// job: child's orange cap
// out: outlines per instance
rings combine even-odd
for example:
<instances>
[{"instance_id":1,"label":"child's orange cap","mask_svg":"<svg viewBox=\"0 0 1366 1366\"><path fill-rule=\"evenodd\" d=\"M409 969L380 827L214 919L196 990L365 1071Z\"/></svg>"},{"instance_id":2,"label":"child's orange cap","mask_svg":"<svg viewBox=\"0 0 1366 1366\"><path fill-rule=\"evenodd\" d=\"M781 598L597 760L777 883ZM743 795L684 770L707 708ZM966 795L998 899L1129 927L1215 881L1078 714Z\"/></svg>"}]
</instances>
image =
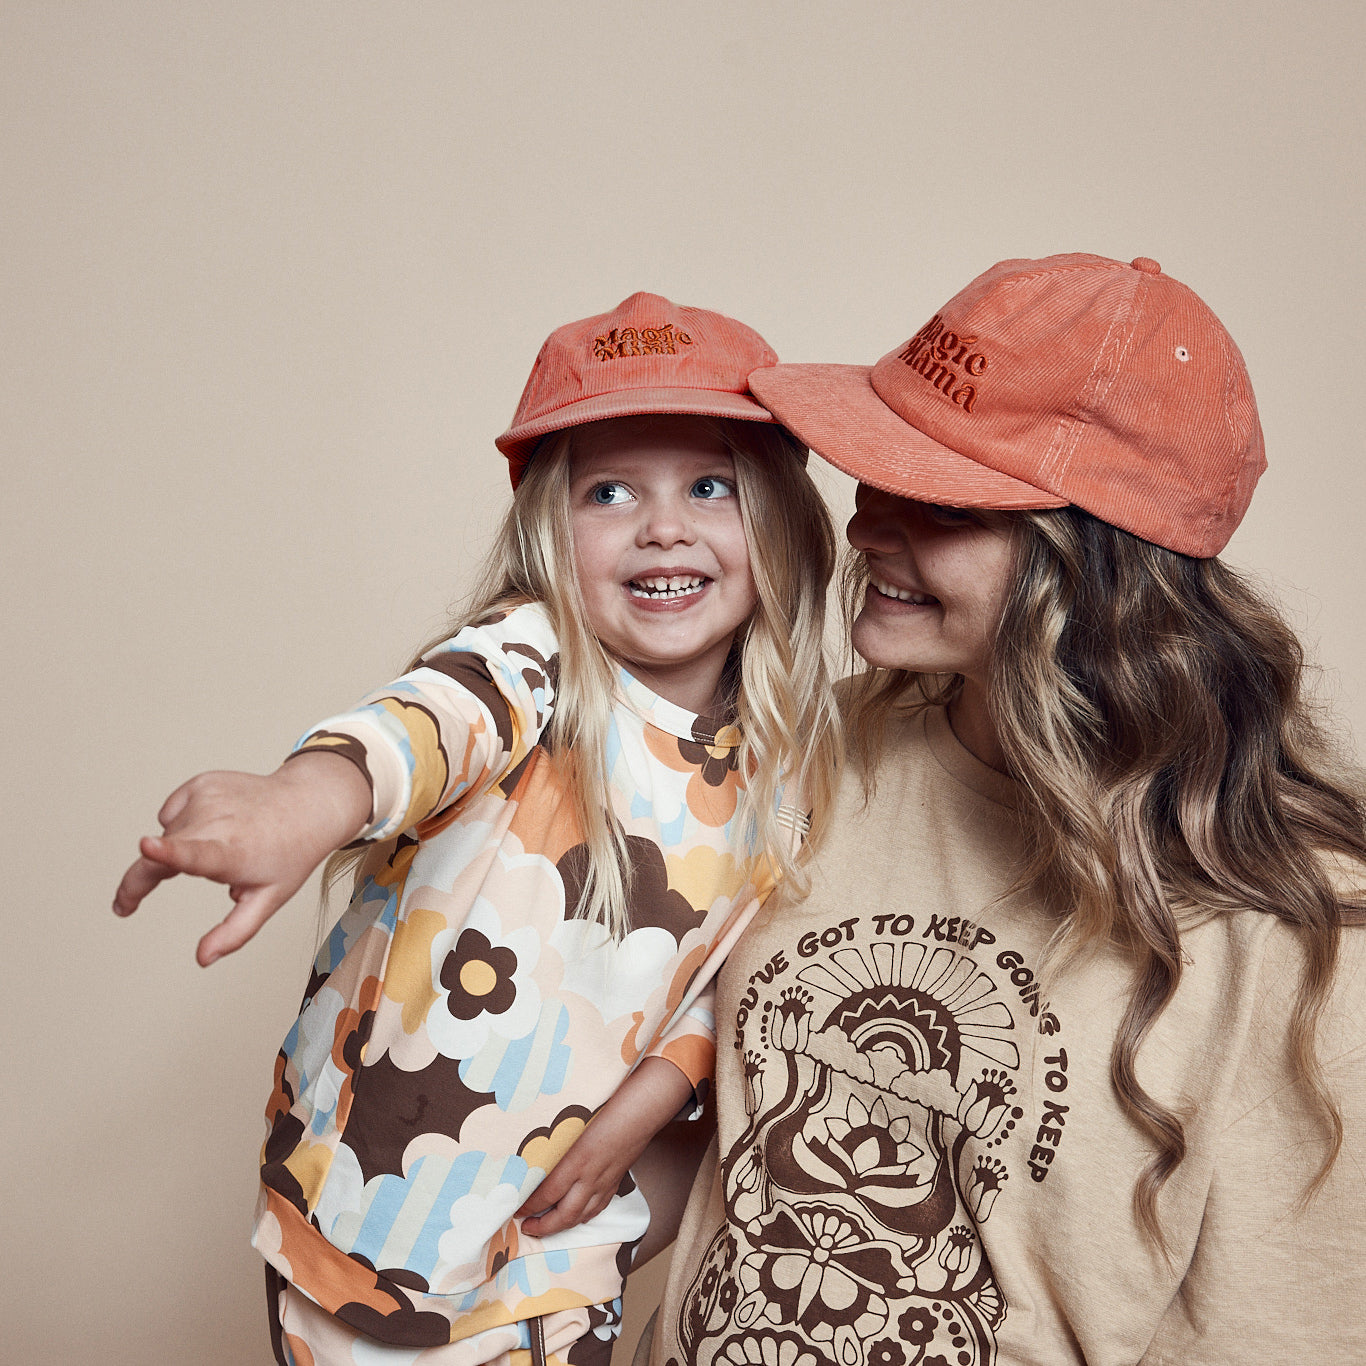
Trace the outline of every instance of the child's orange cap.
<instances>
[{"instance_id":1,"label":"child's orange cap","mask_svg":"<svg viewBox=\"0 0 1366 1366\"><path fill-rule=\"evenodd\" d=\"M550 432L606 418L646 414L692 414L766 422L775 420L750 394L746 378L753 369L776 365L778 356L757 332L732 318L711 311L677 305L658 295L638 291L608 313L573 322L553 331L540 350L509 429L494 443L508 457L511 480L515 489L538 441Z\"/></svg>"},{"instance_id":2,"label":"child's orange cap","mask_svg":"<svg viewBox=\"0 0 1366 1366\"><path fill-rule=\"evenodd\" d=\"M906 343L870 367L831 365L780 365L751 375L751 388L781 422L830 462L863 482L900 496L939 504L1004 509L1075 505L1148 541L1191 556L1212 557L1222 549L1243 516L1266 461L1254 396L1240 351L1215 315L1190 289L1164 274L1156 261L1141 257L1128 264L1092 254L999 262L959 293Z\"/></svg>"}]
</instances>

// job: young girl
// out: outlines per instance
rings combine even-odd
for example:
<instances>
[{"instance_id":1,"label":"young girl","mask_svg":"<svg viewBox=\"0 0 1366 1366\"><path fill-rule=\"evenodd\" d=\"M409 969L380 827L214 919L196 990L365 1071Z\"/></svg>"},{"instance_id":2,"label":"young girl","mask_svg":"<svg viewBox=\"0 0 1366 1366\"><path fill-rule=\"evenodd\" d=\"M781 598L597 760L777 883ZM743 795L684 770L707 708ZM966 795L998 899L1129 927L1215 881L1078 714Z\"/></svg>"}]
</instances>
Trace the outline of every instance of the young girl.
<instances>
[{"instance_id":1,"label":"young girl","mask_svg":"<svg viewBox=\"0 0 1366 1366\"><path fill-rule=\"evenodd\" d=\"M748 370L776 359L758 334L730 319L639 293L608 314L561 327L543 346L502 449L508 457L516 497L462 630L424 652L406 676L310 731L275 775L204 774L174 792L120 888L114 909L127 915L159 880L186 871L228 884L236 907L198 948L205 965L243 944L332 851L360 845L354 897L319 953L300 1015L277 1060L254 1243L267 1259L276 1356L282 1363L468 1366L494 1361L606 1362L619 1320L616 1299L650 1214L628 1171L655 1131L704 1095L715 1057L709 986L718 963L778 877L802 881L793 859L795 815L782 794L800 792L818 822L832 788L837 744L822 656L823 601L834 552L827 515L797 445L745 391Z\"/></svg>"},{"instance_id":2,"label":"young girl","mask_svg":"<svg viewBox=\"0 0 1366 1366\"><path fill-rule=\"evenodd\" d=\"M861 482L848 535L853 644L872 669L851 682L847 723L855 756L801 906L767 907L728 960L717 987L719 1155L699 1182L679 1236L655 1348L656 1366L720 1366L765 1361L873 1366L1274 1364L1366 1360L1366 926L1366 821L1360 796L1300 692L1301 648L1272 605L1219 558L1266 463L1252 390L1238 350L1208 307L1151 261L1074 255L1002 262L976 279L876 366L781 366L751 375L752 390L793 432Z\"/></svg>"}]
</instances>

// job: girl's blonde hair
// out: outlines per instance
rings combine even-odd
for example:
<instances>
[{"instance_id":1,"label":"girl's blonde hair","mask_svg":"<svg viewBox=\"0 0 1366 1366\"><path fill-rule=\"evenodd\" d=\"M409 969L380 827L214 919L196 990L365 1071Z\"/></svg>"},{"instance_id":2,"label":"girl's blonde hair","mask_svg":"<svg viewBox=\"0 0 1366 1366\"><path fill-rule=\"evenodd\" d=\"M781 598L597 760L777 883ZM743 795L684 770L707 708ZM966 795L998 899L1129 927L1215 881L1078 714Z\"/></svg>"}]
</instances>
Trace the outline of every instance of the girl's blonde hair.
<instances>
[{"instance_id":1,"label":"girl's blonde hair","mask_svg":"<svg viewBox=\"0 0 1366 1366\"><path fill-rule=\"evenodd\" d=\"M1194 559L1141 540L1075 507L1015 514L1015 571L993 646L989 702L1000 745L1026 799L1019 805L1028 851L1018 886L1036 890L1060 918L1049 956L1057 970L1097 943L1117 942L1135 962L1136 980L1112 1050L1111 1075L1121 1105L1158 1149L1133 1193L1136 1216L1156 1245L1165 1246L1157 1220L1157 1194L1186 1153L1181 1118L1150 1096L1135 1076L1135 1054L1181 981L1178 911L1256 909L1297 928L1307 957L1289 1034L1301 1081L1323 1124L1327 1154L1308 1194L1321 1184L1342 1145L1342 1119L1323 1078L1315 1044L1316 1028L1334 973L1342 924L1364 920L1364 902L1335 888L1324 854L1366 862L1366 806L1303 689L1304 650L1276 608L1246 580L1217 559ZM950 702L963 680L875 669L857 679L848 725L855 753L871 776L888 713L908 700L920 707ZM854 562L846 566L846 611L855 610L867 572Z\"/></svg>"},{"instance_id":2,"label":"girl's blonde hair","mask_svg":"<svg viewBox=\"0 0 1366 1366\"><path fill-rule=\"evenodd\" d=\"M827 589L835 564L835 536L827 508L805 469L806 451L784 428L771 424L698 417L715 433L734 462L738 496L759 603L738 634L723 677L723 708L732 712L742 736L737 758L747 786L735 818L738 844L755 847L799 896L808 882L792 833L792 806L809 811L811 843L824 832L842 758L842 734L833 698L823 640ZM543 603L559 643L559 672L554 712L542 742L560 756L588 857L578 915L602 922L617 939L630 929L631 868L624 831L611 814L606 752L618 667L591 631L575 569L569 486L576 428L544 437L522 477L482 574L454 619L418 651L410 667L463 625L486 622L528 601ZM324 895L360 859L360 852L346 851L330 859L324 875Z\"/></svg>"}]
</instances>

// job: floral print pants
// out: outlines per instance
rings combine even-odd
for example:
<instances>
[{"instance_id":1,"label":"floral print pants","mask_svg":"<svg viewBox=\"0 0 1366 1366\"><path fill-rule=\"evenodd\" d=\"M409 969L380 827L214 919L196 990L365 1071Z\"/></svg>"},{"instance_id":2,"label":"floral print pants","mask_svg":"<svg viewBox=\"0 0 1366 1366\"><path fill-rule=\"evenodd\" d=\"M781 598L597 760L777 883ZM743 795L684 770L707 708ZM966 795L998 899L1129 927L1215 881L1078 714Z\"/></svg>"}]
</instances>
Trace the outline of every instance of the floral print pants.
<instances>
[{"instance_id":1,"label":"floral print pants","mask_svg":"<svg viewBox=\"0 0 1366 1366\"><path fill-rule=\"evenodd\" d=\"M267 1294L274 1351L279 1366L610 1366L612 1349L621 1326L621 1302L563 1311L495 1328L457 1342L426 1348L399 1347L377 1342L330 1315L267 1267Z\"/></svg>"}]
</instances>

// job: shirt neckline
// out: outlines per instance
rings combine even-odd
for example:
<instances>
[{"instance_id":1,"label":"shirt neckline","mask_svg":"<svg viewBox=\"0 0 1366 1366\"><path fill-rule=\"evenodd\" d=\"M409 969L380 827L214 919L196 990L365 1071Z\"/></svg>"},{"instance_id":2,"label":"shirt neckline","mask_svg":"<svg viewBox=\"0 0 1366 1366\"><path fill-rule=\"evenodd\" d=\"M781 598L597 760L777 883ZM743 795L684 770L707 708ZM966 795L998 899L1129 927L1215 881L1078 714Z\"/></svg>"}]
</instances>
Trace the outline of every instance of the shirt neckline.
<instances>
[{"instance_id":1,"label":"shirt neckline","mask_svg":"<svg viewBox=\"0 0 1366 1366\"><path fill-rule=\"evenodd\" d=\"M700 744L733 748L739 743L739 734L733 724L712 716L692 712L659 695L622 667L618 666L617 695L629 709L648 724L677 738Z\"/></svg>"},{"instance_id":2,"label":"shirt neckline","mask_svg":"<svg viewBox=\"0 0 1366 1366\"><path fill-rule=\"evenodd\" d=\"M946 707L927 708L921 715L927 745L934 758L949 776L978 795L995 804L1013 809L1018 805L1018 786L1014 780L985 764L968 750L955 735L949 722Z\"/></svg>"}]
</instances>

